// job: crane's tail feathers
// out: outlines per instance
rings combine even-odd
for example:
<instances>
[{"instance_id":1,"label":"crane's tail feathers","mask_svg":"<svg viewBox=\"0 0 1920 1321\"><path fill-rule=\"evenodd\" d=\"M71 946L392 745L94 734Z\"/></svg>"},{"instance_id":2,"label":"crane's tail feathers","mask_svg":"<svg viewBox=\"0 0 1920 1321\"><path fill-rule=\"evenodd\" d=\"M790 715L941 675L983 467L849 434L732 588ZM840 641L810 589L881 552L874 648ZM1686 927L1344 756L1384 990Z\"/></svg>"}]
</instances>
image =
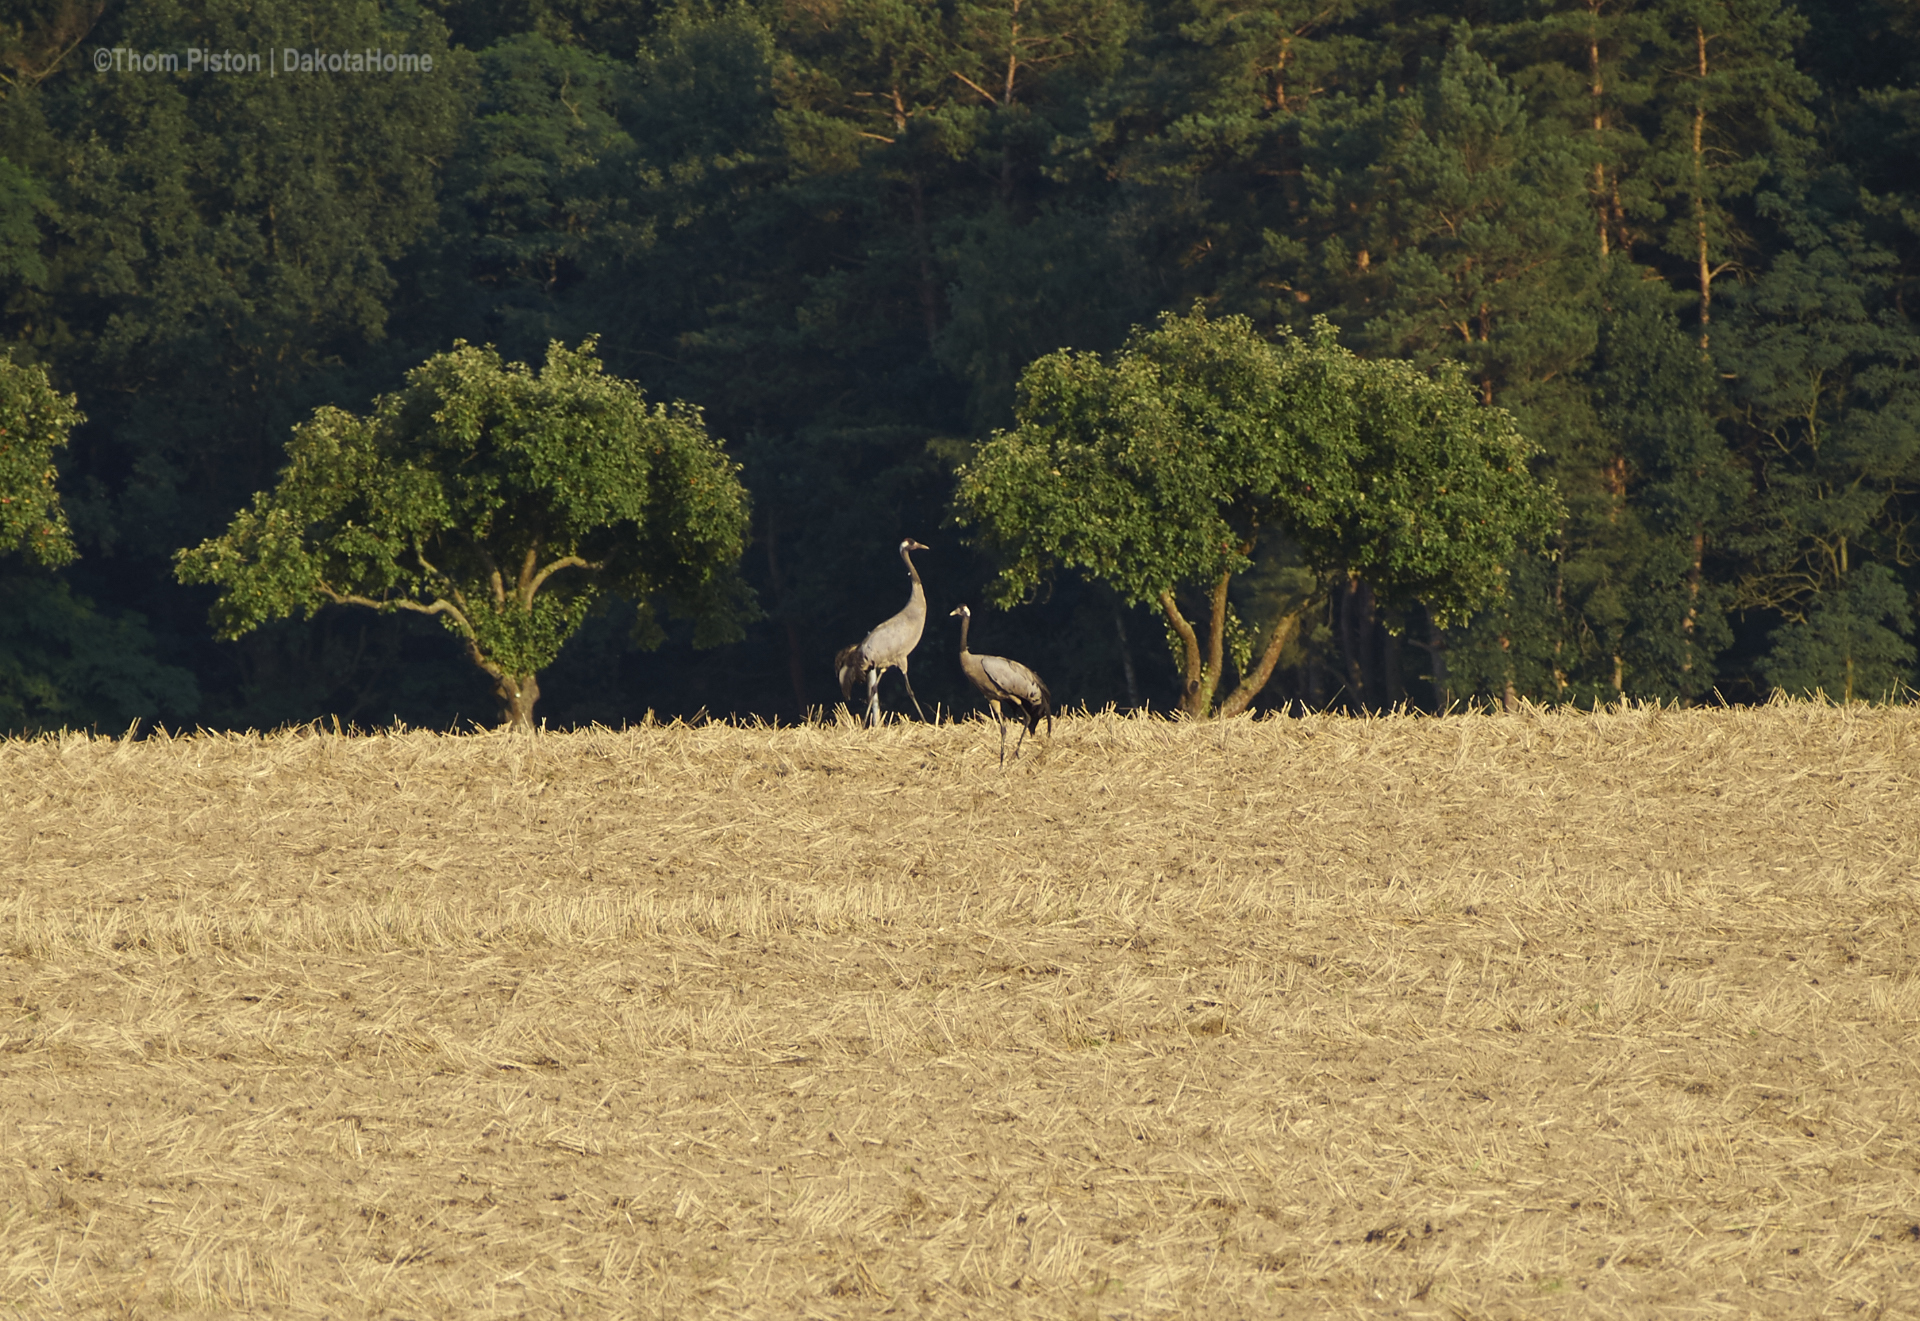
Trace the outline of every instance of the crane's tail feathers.
<instances>
[{"instance_id":1,"label":"crane's tail feathers","mask_svg":"<svg viewBox=\"0 0 1920 1321\"><path fill-rule=\"evenodd\" d=\"M836 675L843 694L843 700L850 702L854 685L862 671L859 643L840 650L835 657L835 665Z\"/></svg>"}]
</instances>

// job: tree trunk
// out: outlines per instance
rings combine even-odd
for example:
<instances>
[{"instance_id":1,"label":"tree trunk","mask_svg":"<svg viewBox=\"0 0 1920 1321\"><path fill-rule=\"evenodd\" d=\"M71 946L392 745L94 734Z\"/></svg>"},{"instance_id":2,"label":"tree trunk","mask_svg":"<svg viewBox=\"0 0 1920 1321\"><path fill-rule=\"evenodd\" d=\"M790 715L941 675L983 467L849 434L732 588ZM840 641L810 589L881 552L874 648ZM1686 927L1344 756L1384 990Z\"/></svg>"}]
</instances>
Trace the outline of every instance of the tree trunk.
<instances>
[{"instance_id":1,"label":"tree trunk","mask_svg":"<svg viewBox=\"0 0 1920 1321\"><path fill-rule=\"evenodd\" d=\"M1110 600L1112 615L1118 641L1129 708L1137 710L1141 706L1136 669L1124 624L1124 619L1120 601L1117 595Z\"/></svg>"},{"instance_id":2,"label":"tree trunk","mask_svg":"<svg viewBox=\"0 0 1920 1321\"><path fill-rule=\"evenodd\" d=\"M1211 705L1211 685L1206 683L1205 666L1201 656L1198 636L1192 625L1183 615L1171 590L1162 590L1159 598L1164 614L1182 642L1184 662L1183 685L1179 709L1188 716L1197 718L1206 716Z\"/></svg>"},{"instance_id":3,"label":"tree trunk","mask_svg":"<svg viewBox=\"0 0 1920 1321\"><path fill-rule=\"evenodd\" d=\"M1708 224L1706 212L1704 138L1706 83L1709 73L1707 39L1703 26L1696 24L1696 31L1700 90L1692 127L1692 144L1694 187L1693 203L1695 212L1700 310L1699 314L1700 344L1704 352L1709 346L1711 286L1715 273L1710 265Z\"/></svg>"},{"instance_id":4,"label":"tree trunk","mask_svg":"<svg viewBox=\"0 0 1920 1321\"><path fill-rule=\"evenodd\" d=\"M929 355L936 354L939 327L938 320L939 300L933 265L922 182L916 172L911 179L910 201L918 266L919 293Z\"/></svg>"},{"instance_id":5,"label":"tree trunk","mask_svg":"<svg viewBox=\"0 0 1920 1321\"><path fill-rule=\"evenodd\" d=\"M1298 633L1303 621L1316 602L1308 601L1277 622L1253 669L1220 706L1219 713L1222 718L1241 714L1267 685L1284 649Z\"/></svg>"},{"instance_id":6,"label":"tree trunk","mask_svg":"<svg viewBox=\"0 0 1920 1321\"><path fill-rule=\"evenodd\" d=\"M1688 607L1683 623L1685 639L1685 655L1682 665L1683 674L1692 674L1696 652L1695 637L1699 598L1701 589L1704 553L1704 529L1697 525L1690 546L1691 553L1687 580L1688 592ZM1683 699L1690 704L1690 694L1683 694Z\"/></svg>"},{"instance_id":7,"label":"tree trunk","mask_svg":"<svg viewBox=\"0 0 1920 1321\"><path fill-rule=\"evenodd\" d=\"M1224 675L1226 618L1229 606L1230 573L1223 572L1216 583L1210 600L1209 640L1204 684L1208 701L1199 714L1206 714L1211 710L1212 700Z\"/></svg>"},{"instance_id":8,"label":"tree trunk","mask_svg":"<svg viewBox=\"0 0 1920 1321\"><path fill-rule=\"evenodd\" d=\"M1366 711L1369 692L1366 680L1366 647L1371 635L1374 622L1372 591L1362 579L1349 579L1343 590L1341 614L1341 641L1345 659L1349 691L1349 707L1356 711Z\"/></svg>"},{"instance_id":9,"label":"tree trunk","mask_svg":"<svg viewBox=\"0 0 1920 1321\"><path fill-rule=\"evenodd\" d=\"M514 675L502 673L497 675L495 692L502 705L502 726L516 730L531 730L533 726L533 711L539 697L537 675L533 673Z\"/></svg>"},{"instance_id":10,"label":"tree trunk","mask_svg":"<svg viewBox=\"0 0 1920 1321\"><path fill-rule=\"evenodd\" d=\"M1160 603L1169 623L1181 640L1185 663L1184 682L1180 710L1190 718L1203 718L1211 714L1224 665L1225 630L1231 574L1223 572L1210 593L1210 615L1206 648L1203 655L1199 633L1180 611L1172 590L1162 590Z\"/></svg>"},{"instance_id":11,"label":"tree trunk","mask_svg":"<svg viewBox=\"0 0 1920 1321\"><path fill-rule=\"evenodd\" d=\"M1446 636L1429 611L1425 611L1427 620L1432 681L1437 713L1445 715L1453 704L1446 664Z\"/></svg>"},{"instance_id":12,"label":"tree trunk","mask_svg":"<svg viewBox=\"0 0 1920 1321\"><path fill-rule=\"evenodd\" d=\"M777 612L783 619L788 656L789 681L795 698L798 715L804 721L808 712L806 674L803 640L799 621L787 610L784 595L784 581L778 556L778 532L777 513L769 507L765 527L766 553L770 588L778 604Z\"/></svg>"},{"instance_id":13,"label":"tree trunk","mask_svg":"<svg viewBox=\"0 0 1920 1321\"><path fill-rule=\"evenodd\" d=\"M1590 91L1592 98L1592 124L1595 154L1594 174L1595 210L1598 221L1599 256L1603 261L1608 257L1610 249L1608 230L1606 175L1604 160L1604 92L1597 24L1598 0L1589 0L1589 25L1588 34L1590 69Z\"/></svg>"}]
</instances>

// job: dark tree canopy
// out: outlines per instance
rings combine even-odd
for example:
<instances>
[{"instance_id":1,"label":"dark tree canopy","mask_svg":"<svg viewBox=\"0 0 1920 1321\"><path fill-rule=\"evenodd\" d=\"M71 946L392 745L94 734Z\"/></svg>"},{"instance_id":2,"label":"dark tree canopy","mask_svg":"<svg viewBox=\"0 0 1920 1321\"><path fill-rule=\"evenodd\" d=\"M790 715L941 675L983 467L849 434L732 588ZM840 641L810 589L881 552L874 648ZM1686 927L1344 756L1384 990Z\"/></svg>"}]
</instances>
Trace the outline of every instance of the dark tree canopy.
<instances>
[{"instance_id":1,"label":"dark tree canopy","mask_svg":"<svg viewBox=\"0 0 1920 1321\"><path fill-rule=\"evenodd\" d=\"M1318 543L1304 506L1260 534L1242 567L1194 566L1173 597L1224 703L1267 655L1270 623L1321 597L1282 646L1255 704L1365 710L1472 702L1758 701L1779 690L1876 698L1918 681L1920 338L1920 18L1907 0L1617 0L1493 6L1456 0L849 0L800 4L571 0L23 0L0 17L0 343L87 415L56 458L73 562L0 555L0 592L35 629L0 641L18 679L9 728L144 714L234 728L333 717L443 725L471 707L462 649L414 609L294 611L227 644L206 627L207 592L176 576L176 551L219 536L253 492L273 486L290 427L409 388L406 374L459 339L525 362L594 337L608 372L693 409L731 445L753 499L737 574L766 609L710 654L666 610L660 647L609 586L542 671L541 716L557 724L720 711L794 718L834 700L827 659L896 592L893 548L951 511L958 470L995 431L1018 432L1017 383L1036 360L1120 353L1132 328L1201 304L1216 323L1244 315L1267 343L1310 345L1322 317L1359 358L1456 371L1538 448L1526 462L1565 506L1539 546L1516 545L1494 596L1457 615L1405 565ZM1159 599L1078 569L990 628L995 642L1047 674L1063 704L1190 704L1187 644ZM238 76L189 65L190 48L270 55L290 47L430 56L432 72ZM988 550L931 538L922 566L935 596L978 602L1003 566ZM916 679L934 703L964 696L951 665ZM570 566L535 593L575 610ZM122 683L94 660L139 652Z\"/></svg>"}]
</instances>

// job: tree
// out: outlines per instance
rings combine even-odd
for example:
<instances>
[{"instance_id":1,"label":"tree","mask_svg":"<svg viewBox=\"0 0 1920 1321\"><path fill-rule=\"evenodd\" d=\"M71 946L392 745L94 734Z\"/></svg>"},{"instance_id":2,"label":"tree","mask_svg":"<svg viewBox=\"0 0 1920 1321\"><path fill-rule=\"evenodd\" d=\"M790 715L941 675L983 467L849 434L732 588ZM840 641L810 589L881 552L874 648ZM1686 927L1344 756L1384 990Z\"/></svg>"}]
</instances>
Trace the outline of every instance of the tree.
<instances>
[{"instance_id":1,"label":"tree","mask_svg":"<svg viewBox=\"0 0 1920 1321\"><path fill-rule=\"evenodd\" d=\"M1365 100L1337 96L1318 105L1301 131L1316 212L1333 230L1322 245L1320 286L1328 290L1368 348L1425 362L1444 356L1467 363L1487 402L1542 409L1540 384L1563 376L1591 353L1595 337L1590 292L1598 274L1581 164L1567 133L1528 115L1524 100L1468 42L1464 29L1439 61L1430 61L1417 87L1396 95L1381 89Z\"/></svg>"},{"instance_id":2,"label":"tree","mask_svg":"<svg viewBox=\"0 0 1920 1321\"><path fill-rule=\"evenodd\" d=\"M1910 613L1888 595L1898 580L1875 569L1910 568L1919 558L1912 543L1913 499L1920 494L1920 392L1912 370L1920 358L1920 332L1901 311L1892 257L1847 224L1802 227L1800 250L1780 253L1769 271L1728 298L1732 310L1716 340L1716 361L1730 375L1729 392L1736 409L1727 426L1754 473L1756 491L1748 520L1731 544L1747 558L1737 590L1739 606L1776 613L1784 622L1760 671L1774 687L1880 695L1892 681L1887 667L1903 654ZM1889 618L1897 632L1882 636Z\"/></svg>"},{"instance_id":3,"label":"tree","mask_svg":"<svg viewBox=\"0 0 1920 1321\"><path fill-rule=\"evenodd\" d=\"M54 452L67 444L69 432L84 419L74 397L55 392L43 368L14 363L10 351L0 351L0 553L18 551L47 568L71 562L76 554L55 483Z\"/></svg>"},{"instance_id":4,"label":"tree","mask_svg":"<svg viewBox=\"0 0 1920 1321\"><path fill-rule=\"evenodd\" d=\"M1440 622L1463 618L1501 594L1506 563L1520 547L1542 541L1558 515L1558 498L1526 470L1531 448L1503 410L1482 406L1457 366L1431 377L1406 361L1365 361L1339 346L1330 325L1317 322L1311 337L1264 341L1245 317L1209 321L1198 308L1185 318L1166 314L1152 331L1138 330L1110 362L1091 354L1055 353L1030 364L1020 383L1016 430L995 432L961 473L956 512L1005 563L995 593L1004 605L1030 595L1057 566L1077 569L1113 587L1127 602L1159 605L1183 663L1182 711L1196 717L1212 713L1230 646L1240 681L1218 708L1222 716L1242 712L1265 686L1287 644L1333 583L1363 579L1385 603L1422 601ZM1235 578L1251 569L1263 537L1291 542L1320 586L1249 628L1236 616L1230 594ZM1181 600L1182 591L1205 600L1204 643Z\"/></svg>"},{"instance_id":5,"label":"tree","mask_svg":"<svg viewBox=\"0 0 1920 1321\"><path fill-rule=\"evenodd\" d=\"M288 425L345 387L353 363L383 339L412 272L408 258L437 233L441 176L466 108L471 60L447 47L444 27L424 8L334 0L298 5L285 0L140 0L124 5L71 7L101 22L56 71L9 94L0 121L0 151L45 193L39 245L21 252L45 265L37 289L15 291L5 304L6 325L81 387L93 422L76 440L69 466L74 516L83 546L124 556L112 579L91 584L119 601L169 613L185 603L163 580L172 548L203 536L271 475ZM126 77L93 71L93 47L175 53L187 46L262 54L287 47L411 52L432 58L432 73L296 77L180 71ZM49 19L34 48L53 51L62 23ZM418 356L394 361L382 385ZM0 176L0 213L10 185Z\"/></svg>"},{"instance_id":6,"label":"tree","mask_svg":"<svg viewBox=\"0 0 1920 1321\"><path fill-rule=\"evenodd\" d=\"M1595 411L1613 446L1614 463L1603 471L1607 504L1592 510L1580 541L1591 547L1611 540L1598 526L1602 511L1612 526L1630 525L1615 563L1624 595L1621 625L1606 640L1613 670L1612 696L1624 699L1629 682L1638 695L1693 701L1713 688L1715 656L1732 640L1722 593L1707 580L1705 566L1710 542L1724 531L1748 491L1749 481L1712 425L1708 409L1714 386L1712 363L1689 342L1675 314L1675 293L1625 263L1615 262L1607 278L1599 348L1590 371Z\"/></svg>"},{"instance_id":7,"label":"tree","mask_svg":"<svg viewBox=\"0 0 1920 1321\"><path fill-rule=\"evenodd\" d=\"M637 386L603 373L591 339L574 351L555 341L540 372L463 342L408 373L406 390L380 397L368 417L324 407L295 430L277 487L256 496L223 535L178 554L180 580L221 587L213 618L220 636L234 639L275 617L313 613L328 603L432 615L463 640L469 658L493 681L505 724L528 728L539 693L537 680L603 593L614 592L641 604L636 642L655 646L663 637L652 608L656 598L695 623L696 646L732 639L753 608L733 569L744 547L749 507L734 465L707 432L697 409L648 404Z\"/></svg>"},{"instance_id":8,"label":"tree","mask_svg":"<svg viewBox=\"0 0 1920 1321\"><path fill-rule=\"evenodd\" d=\"M1890 700L1910 688L1915 651L1906 638L1913 624L1907 593L1894 572L1885 565L1867 564L1851 570L1834 589L1821 595L1803 618L1791 621L1775 632L1771 652L1759 663L1762 674L1774 688L1800 697L1821 694L1845 702L1866 699Z\"/></svg>"},{"instance_id":9,"label":"tree","mask_svg":"<svg viewBox=\"0 0 1920 1321\"><path fill-rule=\"evenodd\" d=\"M1417 81L1362 96L1323 97L1301 117L1302 161L1319 243L1316 270L1306 243L1296 242L1299 286L1330 297L1333 315L1366 353L1408 358L1424 366L1449 359L1464 364L1485 403L1503 406L1547 451L1535 466L1571 500L1587 485L1595 426L1578 371L1596 346L1595 286L1600 273L1581 142L1567 128L1530 114L1525 98L1471 42L1475 35L1462 25L1451 33L1446 50L1422 57ZM1510 700L1532 668L1556 698L1568 687L1563 538L1556 537L1554 562L1512 567L1518 591L1504 599L1496 628L1482 626L1444 637L1429 631L1436 662ZM1363 590L1341 600L1349 701L1379 704L1361 660L1374 633L1371 600Z\"/></svg>"},{"instance_id":10,"label":"tree","mask_svg":"<svg viewBox=\"0 0 1920 1321\"><path fill-rule=\"evenodd\" d=\"M1659 242L1668 254L1691 264L1698 295L1699 338L1703 348L1709 347L1715 279L1742 265L1743 250L1755 247L1730 205L1752 194L1770 174L1791 166L1807 147L1797 136L1814 125L1806 105L1817 91L1812 81L1794 67L1793 51L1808 22L1798 11L1775 0L1672 0L1660 6L1669 65L1650 167L1662 179L1668 219Z\"/></svg>"},{"instance_id":11,"label":"tree","mask_svg":"<svg viewBox=\"0 0 1920 1321\"><path fill-rule=\"evenodd\" d=\"M9 351L0 351L0 554L18 552L36 568L0 571L0 616L8 624L0 640L0 730L17 731L90 723L121 727L133 717L190 715L199 697L191 673L152 661L153 641L139 615L103 612L47 571L70 563L77 557L56 485L55 453L66 445L70 430L85 420L73 397L54 390L43 367L15 363Z\"/></svg>"},{"instance_id":12,"label":"tree","mask_svg":"<svg viewBox=\"0 0 1920 1321\"><path fill-rule=\"evenodd\" d=\"M38 285L46 280L47 268L38 251L41 242L40 217L51 210L51 203L35 180L0 155L0 279L14 278L28 284Z\"/></svg>"}]
</instances>

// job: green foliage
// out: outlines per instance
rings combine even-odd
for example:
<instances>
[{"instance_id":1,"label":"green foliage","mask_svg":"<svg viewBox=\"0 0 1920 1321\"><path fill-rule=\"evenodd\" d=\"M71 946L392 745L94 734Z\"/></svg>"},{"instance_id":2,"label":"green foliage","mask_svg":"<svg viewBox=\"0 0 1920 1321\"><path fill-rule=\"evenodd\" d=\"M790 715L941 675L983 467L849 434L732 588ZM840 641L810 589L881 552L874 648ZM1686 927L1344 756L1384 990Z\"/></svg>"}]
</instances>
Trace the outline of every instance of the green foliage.
<instances>
[{"instance_id":1,"label":"green foliage","mask_svg":"<svg viewBox=\"0 0 1920 1321\"><path fill-rule=\"evenodd\" d=\"M551 342L597 337L608 371L701 407L714 432L734 438L757 497L751 575L771 611L745 644L695 667L676 649L554 668L551 711L614 721L651 707L793 713L831 697L826 662L895 592L893 544L936 527L975 439L1014 422L1022 371L1061 349L1112 353L1164 308L1250 314L1265 338L1327 319L1359 357L1454 365L1539 448L1526 463L1566 504L1543 548L1508 557L1502 591L1442 629L1389 572L1316 528L1303 498L1249 534L1248 569L1223 552L1150 604L1174 638L1189 707L1231 670L1250 683L1272 656L1275 697L1366 706L1512 693L1546 701L1762 696L1792 641L1874 565L1917 590L1911 390L1920 266L1918 19L1895 0L1650 0L1541 7L1371 0L852 0L779 6L759 0L124 0L27 0L0 19L0 340L75 389L90 420L62 454L60 492L82 559L61 573L104 619L147 618L145 665L191 665L207 695L202 717L237 722L457 710L458 649L371 616L250 631L238 648L215 648L168 557L218 531L283 462L286 432L330 404L358 410L456 337L535 363ZM1169 674L1112 588L1046 570L1051 597L994 625L995 644L1099 695L1164 700ZM94 72L93 49L269 51L287 46L429 52L432 76L247 77ZM542 654L592 604L569 594L567 567L520 613L475 604L468 623L505 654ZM938 544L924 562L930 586L973 601L999 565ZM582 626L617 649L628 609ZM1206 520L1164 538L1184 554Z\"/></svg>"},{"instance_id":2,"label":"green foliage","mask_svg":"<svg viewBox=\"0 0 1920 1321\"><path fill-rule=\"evenodd\" d=\"M364 0L325 0L319 5L272 0L218 0L209 4L146 0L99 37L140 50L175 50L185 35L211 48L260 52L324 41L330 48L403 50L432 57L435 73L408 77L86 77L63 85L49 112L84 119L90 129L64 154L74 182L62 208L70 231L95 267L96 288L120 307L101 348L116 357L190 345L268 357L303 325L377 336L396 288L388 268L434 221L438 180L435 158L446 155L462 113L467 62L446 48L444 28L428 15L381 8Z\"/></svg>"},{"instance_id":3,"label":"green foliage","mask_svg":"<svg viewBox=\"0 0 1920 1321\"><path fill-rule=\"evenodd\" d=\"M1890 305L1897 296L1890 255L1840 227L1800 251L1783 252L1768 273L1738 294L1717 354L1729 377L1735 406L1732 427L1758 476L1754 515L1739 537L1749 568L1739 584L1742 603L1800 617L1864 562L1911 563L1909 497L1920 488L1920 390L1912 369L1920 357L1920 333Z\"/></svg>"},{"instance_id":4,"label":"green foliage","mask_svg":"<svg viewBox=\"0 0 1920 1321\"><path fill-rule=\"evenodd\" d=\"M4 308L13 333L81 389L105 463L71 485L71 510L82 541L140 563L139 583L165 575L159 563L185 540L199 536L269 476L284 432L384 338L403 292L400 269L436 224L442 168L465 112L469 59L447 46L444 26L422 9L354 0L141 1L123 6L66 6L95 26L70 33L65 63L0 103L0 152L30 173L49 198L40 251L46 278L13 291ZM190 47L258 54L317 45L330 50L377 48L432 56L433 74L350 76L94 72L96 48L179 53ZM155 622L185 603L166 597L138 603ZM123 581L93 583L94 595L132 589Z\"/></svg>"},{"instance_id":5,"label":"green foliage","mask_svg":"<svg viewBox=\"0 0 1920 1321\"><path fill-rule=\"evenodd\" d=\"M1904 696L1913 683L1915 650L1907 638L1914 627L1908 594L1897 577L1887 566L1870 564L1852 571L1832 590L1821 595L1804 619L1791 621L1776 632L1770 652L1760 667L1773 687L1796 697L1823 694L1837 701L1870 700L1885 701Z\"/></svg>"},{"instance_id":6,"label":"green foliage","mask_svg":"<svg viewBox=\"0 0 1920 1321\"><path fill-rule=\"evenodd\" d=\"M15 278L34 286L46 281L48 270L39 250L42 240L39 219L52 209L50 200L34 179L0 155L0 279Z\"/></svg>"},{"instance_id":7,"label":"green foliage","mask_svg":"<svg viewBox=\"0 0 1920 1321\"><path fill-rule=\"evenodd\" d=\"M748 505L733 464L708 436L697 409L648 404L637 387L603 373L591 342L574 351L556 342L539 372L463 343L408 373L408 389L380 397L367 417L325 407L296 429L278 485L237 516L226 534L178 555L180 579L222 588L213 616L221 637L236 638L269 620L337 603L436 615L466 642L473 662L497 681L508 718L521 725L530 720L534 675L550 664L600 596L609 591L641 602L647 626L655 600L696 621L695 642L708 645L734 637L752 605L733 568L744 546ZM639 640L658 642L654 625Z\"/></svg>"},{"instance_id":8,"label":"green foliage","mask_svg":"<svg viewBox=\"0 0 1920 1321\"><path fill-rule=\"evenodd\" d=\"M613 175L630 163L634 145L619 121L618 110L632 95L632 70L621 62L575 48L557 46L541 36L524 36L501 43L480 56L483 93L448 187L472 221L474 275L492 285L518 280L550 293L562 280L576 279L601 263L601 250L611 243L635 241L627 230L636 223Z\"/></svg>"},{"instance_id":9,"label":"green foliage","mask_svg":"<svg viewBox=\"0 0 1920 1321\"><path fill-rule=\"evenodd\" d=\"M1657 7L1661 64L1658 126L1650 130L1646 169L1656 180L1665 205L1665 223L1657 226L1658 241L1667 254L1693 265L1703 331L1709 322L1714 280L1738 266L1754 243L1749 219L1735 207L1760 189L1770 175L1790 174L1800 165L1809 145L1805 136L1814 119L1806 104L1817 94L1813 82L1793 66L1792 47L1806 32L1806 15L1778 0L1675 0Z\"/></svg>"},{"instance_id":10,"label":"green foliage","mask_svg":"<svg viewBox=\"0 0 1920 1321\"><path fill-rule=\"evenodd\" d=\"M1334 231L1322 244L1319 284L1335 296L1366 344L1378 351L1427 363L1443 356L1467 364L1487 400L1509 403L1508 392L1566 372L1593 351L1594 325L1588 294L1598 270L1575 143L1529 114L1524 101L1461 33L1415 89L1396 95L1379 88L1365 101L1338 97L1319 102L1301 125L1307 177L1322 222Z\"/></svg>"},{"instance_id":11,"label":"green foliage","mask_svg":"<svg viewBox=\"0 0 1920 1321\"><path fill-rule=\"evenodd\" d=\"M1430 376L1407 362L1362 360L1338 345L1330 326L1270 344L1242 317L1211 321L1198 311L1137 332L1111 363L1091 354L1058 353L1033 363L1021 379L1016 430L996 432L960 473L957 513L1004 562L995 597L1004 605L1032 595L1056 566L1078 570L1113 587L1128 603L1159 602L1185 641L1174 593L1184 587L1223 594L1234 576L1248 571L1262 536L1284 536L1319 578L1363 577L1386 602L1421 601L1441 623L1465 617L1501 594L1507 562L1519 547L1539 542L1555 523L1558 501L1527 472L1528 445L1503 411L1481 406L1457 370ZM1210 663L1188 648L1191 713L1205 714L1233 625L1223 596L1212 610ZM1282 621L1259 623L1271 644Z\"/></svg>"},{"instance_id":12,"label":"green foliage","mask_svg":"<svg viewBox=\"0 0 1920 1321\"><path fill-rule=\"evenodd\" d=\"M55 452L67 445L70 431L84 419L73 396L63 396L53 389L43 368L15 363L9 351L0 351L0 553L17 552L48 568L70 562L76 554L56 485Z\"/></svg>"},{"instance_id":13,"label":"green foliage","mask_svg":"<svg viewBox=\"0 0 1920 1321\"><path fill-rule=\"evenodd\" d=\"M135 719L185 720L194 716L199 704L198 684L190 670L154 661L155 642L143 619L133 614L102 611L67 585L44 576L0 576L0 616L8 625L0 635L0 731L15 734L58 728L93 727L109 732L122 731Z\"/></svg>"}]
</instances>

